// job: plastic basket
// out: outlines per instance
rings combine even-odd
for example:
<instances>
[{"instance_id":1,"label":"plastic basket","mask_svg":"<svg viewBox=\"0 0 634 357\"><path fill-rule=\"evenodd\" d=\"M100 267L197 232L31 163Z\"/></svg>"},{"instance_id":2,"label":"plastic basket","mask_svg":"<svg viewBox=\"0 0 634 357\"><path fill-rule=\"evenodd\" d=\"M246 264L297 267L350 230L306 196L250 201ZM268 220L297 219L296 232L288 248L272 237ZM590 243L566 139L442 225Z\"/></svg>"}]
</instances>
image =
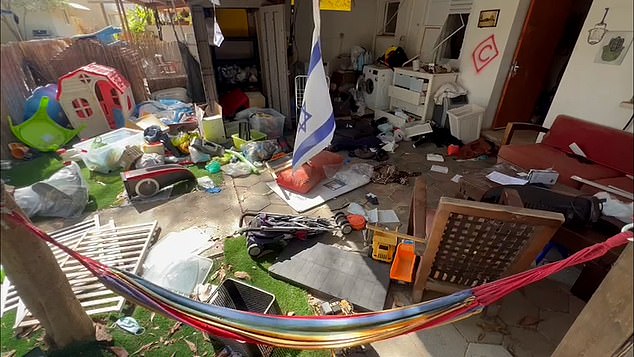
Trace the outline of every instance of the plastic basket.
<instances>
[{"instance_id":1,"label":"plastic basket","mask_svg":"<svg viewBox=\"0 0 634 357\"><path fill-rule=\"evenodd\" d=\"M482 123L483 115L485 110L484 108L474 104L468 104L457 108L448 110L447 112L449 119L450 132L455 137L459 139L465 144L472 142L479 139Z\"/></svg>"},{"instance_id":2,"label":"plastic basket","mask_svg":"<svg viewBox=\"0 0 634 357\"><path fill-rule=\"evenodd\" d=\"M121 128L81 142L72 146L80 152L80 157L88 169L104 173L108 173L119 168L119 159L127 146L141 146L144 142L143 131L135 130L127 128ZM101 141L101 146L95 147L91 144L96 140Z\"/></svg>"},{"instance_id":3,"label":"plastic basket","mask_svg":"<svg viewBox=\"0 0 634 357\"><path fill-rule=\"evenodd\" d=\"M238 135L240 134L234 134L231 136L233 140L234 145L238 151L241 151L243 146L248 143L256 141L261 141L267 139L267 135L261 132L255 130L251 130L250 133L251 133L251 137L252 139L248 141L243 139L241 139Z\"/></svg>"},{"instance_id":4,"label":"plastic basket","mask_svg":"<svg viewBox=\"0 0 634 357\"><path fill-rule=\"evenodd\" d=\"M249 108L236 114L235 119L240 120L248 119L252 129L266 134L271 139L276 139L282 137L283 135L284 128L286 117L282 114L273 109L267 108Z\"/></svg>"},{"instance_id":5,"label":"plastic basket","mask_svg":"<svg viewBox=\"0 0 634 357\"><path fill-rule=\"evenodd\" d=\"M245 311L267 314L281 314L275 299L274 295L263 290L233 279L227 279L217 288L209 304ZM272 355L274 351L273 347L264 345L256 345L245 343L241 343L231 339L215 338L228 346L234 351L239 353L243 356L263 356L267 357Z\"/></svg>"}]
</instances>

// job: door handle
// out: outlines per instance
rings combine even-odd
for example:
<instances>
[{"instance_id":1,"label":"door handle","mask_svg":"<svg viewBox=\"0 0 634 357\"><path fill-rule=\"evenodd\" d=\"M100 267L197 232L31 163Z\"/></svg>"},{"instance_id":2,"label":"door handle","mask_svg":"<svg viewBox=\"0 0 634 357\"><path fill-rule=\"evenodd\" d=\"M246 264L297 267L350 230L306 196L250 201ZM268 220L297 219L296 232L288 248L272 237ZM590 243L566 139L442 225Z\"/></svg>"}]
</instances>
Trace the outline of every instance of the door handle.
<instances>
[{"instance_id":1,"label":"door handle","mask_svg":"<svg viewBox=\"0 0 634 357\"><path fill-rule=\"evenodd\" d=\"M510 69L511 69L511 75L514 76L515 76L520 68L520 66L516 63L518 62L513 62Z\"/></svg>"}]
</instances>

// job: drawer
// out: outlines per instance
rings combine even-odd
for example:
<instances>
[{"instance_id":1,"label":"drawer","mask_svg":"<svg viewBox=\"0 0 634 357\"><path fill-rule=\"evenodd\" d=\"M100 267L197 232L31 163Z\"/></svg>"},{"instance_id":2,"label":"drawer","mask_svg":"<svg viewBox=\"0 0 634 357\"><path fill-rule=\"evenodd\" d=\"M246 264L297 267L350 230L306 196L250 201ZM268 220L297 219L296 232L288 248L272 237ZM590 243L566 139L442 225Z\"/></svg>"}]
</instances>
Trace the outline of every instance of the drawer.
<instances>
[{"instance_id":1,"label":"drawer","mask_svg":"<svg viewBox=\"0 0 634 357\"><path fill-rule=\"evenodd\" d=\"M420 92L426 91L429 83L428 80L411 76L404 74L399 73L395 73L394 80L393 84L398 87L411 90L411 91Z\"/></svg>"},{"instance_id":2,"label":"drawer","mask_svg":"<svg viewBox=\"0 0 634 357\"><path fill-rule=\"evenodd\" d=\"M412 104L418 105L424 103L424 95L416 92L401 88L391 85L388 89L388 96L396 98Z\"/></svg>"},{"instance_id":3,"label":"drawer","mask_svg":"<svg viewBox=\"0 0 634 357\"><path fill-rule=\"evenodd\" d=\"M389 123L393 125L395 127L399 128L403 126L407 123L407 120L386 111L381 110L377 109L374 114L375 114L375 120L379 119L383 117L387 118Z\"/></svg>"},{"instance_id":4,"label":"drawer","mask_svg":"<svg viewBox=\"0 0 634 357\"><path fill-rule=\"evenodd\" d=\"M394 109L394 107L403 109L405 111L420 117L424 119L425 113L425 108L424 104L422 105L415 105L391 96L390 101L390 107Z\"/></svg>"}]
</instances>

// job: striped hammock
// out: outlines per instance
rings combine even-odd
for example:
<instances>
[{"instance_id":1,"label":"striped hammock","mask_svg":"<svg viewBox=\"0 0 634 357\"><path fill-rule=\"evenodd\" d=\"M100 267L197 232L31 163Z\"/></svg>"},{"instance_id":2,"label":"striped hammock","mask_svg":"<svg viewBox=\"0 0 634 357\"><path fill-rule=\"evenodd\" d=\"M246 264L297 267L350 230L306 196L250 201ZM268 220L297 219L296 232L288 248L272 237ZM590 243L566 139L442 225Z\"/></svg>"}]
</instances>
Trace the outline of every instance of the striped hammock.
<instances>
[{"instance_id":1,"label":"striped hammock","mask_svg":"<svg viewBox=\"0 0 634 357\"><path fill-rule=\"evenodd\" d=\"M230 338L241 342L263 344L284 348L301 349L322 349L348 347L382 340L419 330L431 328L460 320L481 312L484 307L497 301L516 290L568 268L600 257L611 249L625 244L632 239L632 232L621 233L603 242L586 248L563 260L545 265L511 276L433 300L395 309L344 316L290 316L268 315L242 311L207 304L189 299L171 292L140 277L108 266L84 256L57 242L17 212L9 212L6 218L17 224L23 224L41 239L58 247L80 262L108 288L136 304L210 334L223 338Z\"/></svg>"}]
</instances>

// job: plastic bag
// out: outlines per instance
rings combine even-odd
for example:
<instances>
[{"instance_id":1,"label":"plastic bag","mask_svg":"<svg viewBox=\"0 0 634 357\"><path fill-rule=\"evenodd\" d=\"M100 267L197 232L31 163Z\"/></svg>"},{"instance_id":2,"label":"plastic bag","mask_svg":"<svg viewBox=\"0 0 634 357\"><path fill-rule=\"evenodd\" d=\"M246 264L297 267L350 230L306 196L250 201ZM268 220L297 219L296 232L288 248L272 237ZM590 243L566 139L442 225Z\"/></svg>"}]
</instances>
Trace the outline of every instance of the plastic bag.
<instances>
[{"instance_id":1,"label":"plastic bag","mask_svg":"<svg viewBox=\"0 0 634 357\"><path fill-rule=\"evenodd\" d=\"M164 164L164 157L161 155L154 153L149 153L147 154L143 154L136 163L135 166L137 169L146 168L162 165Z\"/></svg>"},{"instance_id":2,"label":"plastic bag","mask_svg":"<svg viewBox=\"0 0 634 357\"><path fill-rule=\"evenodd\" d=\"M190 145L189 148L190 158L193 163L207 162L207 161L211 160L211 156L208 154L200 151L195 148L194 146Z\"/></svg>"},{"instance_id":3,"label":"plastic bag","mask_svg":"<svg viewBox=\"0 0 634 357\"><path fill-rule=\"evenodd\" d=\"M634 215L634 203L632 202L626 203L619 200L614 197L606 192L599 192L593 195L599 199L603 199L607 200L603 203L602 210L602 214L606 216L610 216L615 217L621 221L627 223L631 223Z\"/></svg>"},{"instance_id":4,"label":"plastic bag","mask_svg":"<svg viewBox=\"0 0 634 357\"><path fill-rule=\"evenodd\" d=\"M27 187L16 189L14 195L15 200L19 207L30 217L36 216L51 217L60 217L65 218L77 216L82 213L88 202L88 186L81 174L79 165L75 162L72 162L59 170L46 180L41 181Z\"/></svg>"},{"instance_id":5,"label":"plastic bag","mask_svg":"<svg viewBox=\"0 0 634 357\"><path fill-rule=\"evenodd\" d=\"M353 164L341 170L333 177L349 185L355 186L364 184L369 183L374 171L374 167L372 165L365 163L356 163L358 164Z\"/></svg>"},{"instance_id":6,"label":"plastic bag","mask_svg":"<svg viewBox=\"0 0 634 357\"><path fill-rule=\"evenodd\" d=\"M247 176L251 174L251 167L249 164L242 162L233 162L235 163L230 163L226 165L222 166L221 170L226 174L232 177L238 177Z\"/></svg>"},{"instance_id":7,"label":"plastic bag","mask_svg":"<svg viewBox=\"0 0 634 357\"><path fill-rule=\"evenodd\" d=\"M271 159L275 154L282 152L280 145L277 142L277 140L266 140L264 141L260 141L250 142L244 145L242 149L242 152L246 159L253 163L266 161Z\"/></svg>"}]
</instances>

